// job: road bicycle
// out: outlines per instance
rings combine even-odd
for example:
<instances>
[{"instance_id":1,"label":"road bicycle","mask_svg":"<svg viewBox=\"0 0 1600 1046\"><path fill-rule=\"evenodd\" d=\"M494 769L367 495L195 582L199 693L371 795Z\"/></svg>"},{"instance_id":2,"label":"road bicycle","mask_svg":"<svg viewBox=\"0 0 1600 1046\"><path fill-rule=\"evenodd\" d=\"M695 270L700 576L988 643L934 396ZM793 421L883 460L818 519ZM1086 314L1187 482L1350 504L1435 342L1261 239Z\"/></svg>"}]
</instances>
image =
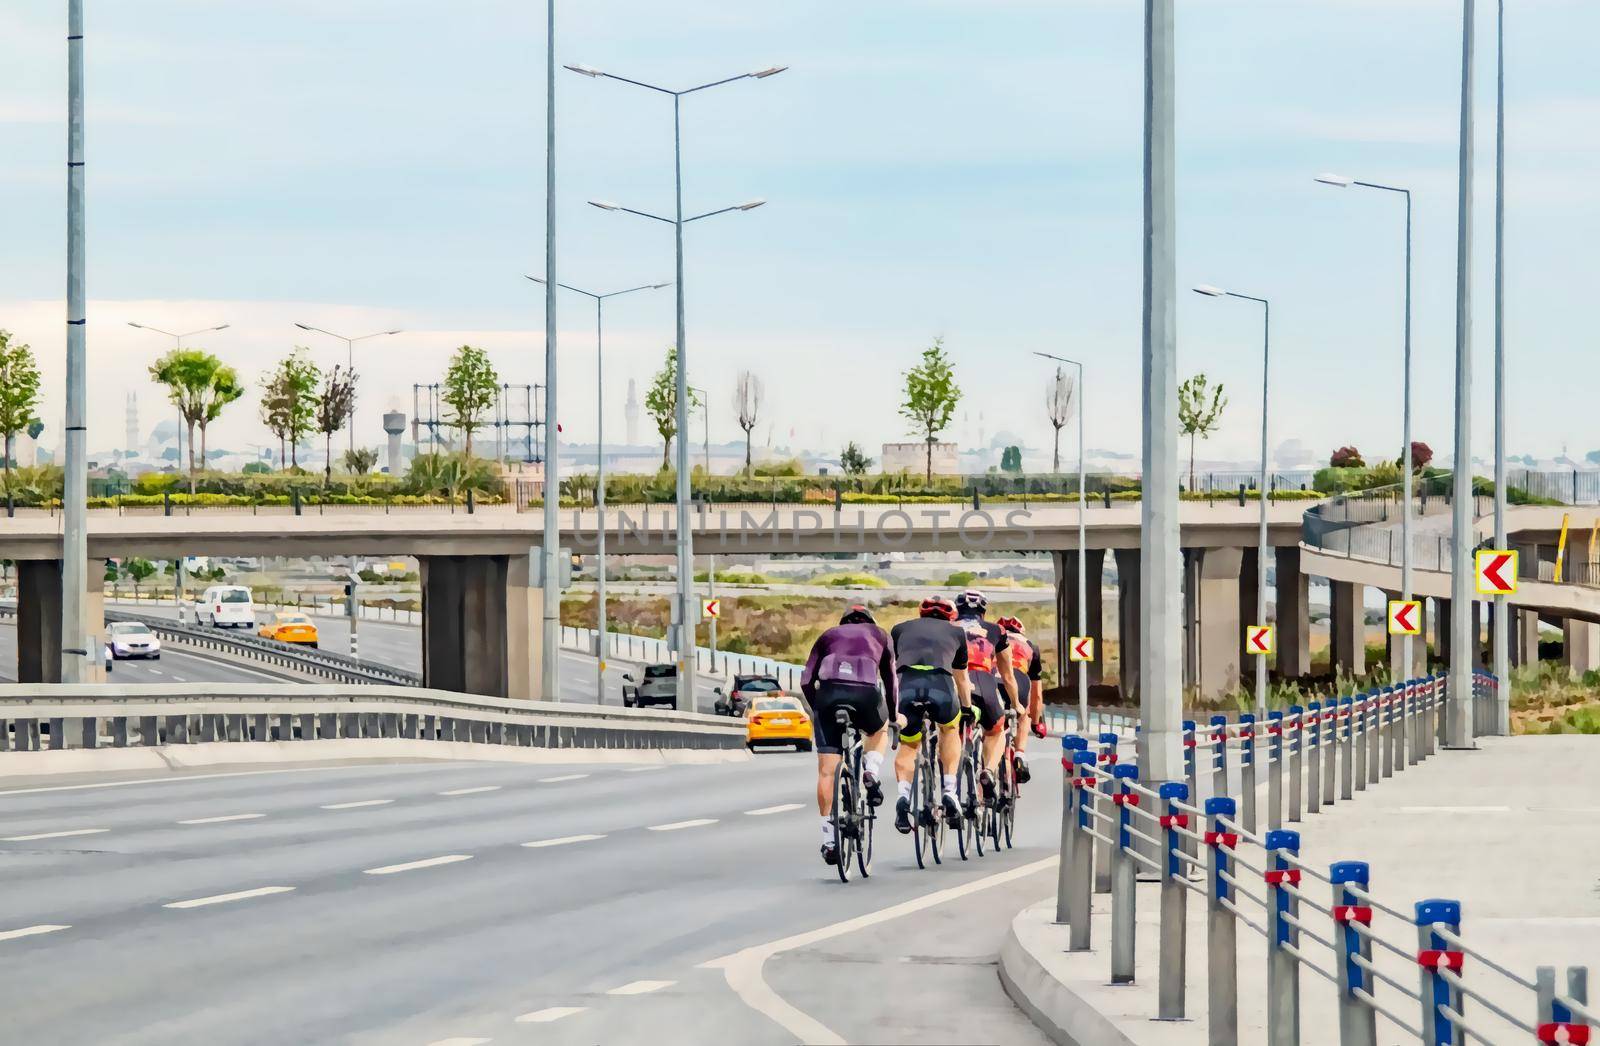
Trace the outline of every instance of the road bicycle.
<instances>
[{"instance_id":1,"label":"road bicycle","mask_svg":"<svg viewBox=\"0 0 1600 1046\"><path fill-rule=\"evenodd\" d=\"M981 800L978 783L978 771L982 764L982 731L976 722L963 709L962 722L962 751L958 771L957 795L963 818L957 837L959 853L964 861L974 855L982 857L984 850L983 842L985 805Z\"/></svg>"},{"instance_id":2,"label":"road bicycle","mask_svg":"<svg viewBox=\"0 0 1600 1046\"><path fill-rule=\"evenodd\" d=\"M1013 848L1016 805L1021 793L1015 770L1016 763L1015 734L1019 716L1015 708L1005 711L1005 745L996 776L995 795L987 822L993 848L997 853L1002 847Z\"/></svg>"},{"instance_id":3,"label":"road bicycle","mask_svg":"<svg viewBox=\"0 0 1600 1046\"><path fill-rule=\"evenodd\" d=\"M842 734L841 757L834 774L831 816L837 855L836 869L842 882L849 882L851 863L855 864L863 879L871 876L873 834L876 812L867 799L864 779L863 758L864 748L862 734L855 724L848 707L836 710L836 722L840 725Z\"/></svg>"},{"instance_id":4,"label":"road bicycle","mask_svg":"<svg viewBox=\"0 0 1600 1046\"><path fill-rule=\"evenodd\" d=\"M923 706L920 727L922 738L914 766L911 795L911 821L915 857L919 868L926 868L928 856L937 864L941 863L947 844L948 823L945 818L942 803L941 772L938 752L939 732Z\"/></svg>"}]
</instances>

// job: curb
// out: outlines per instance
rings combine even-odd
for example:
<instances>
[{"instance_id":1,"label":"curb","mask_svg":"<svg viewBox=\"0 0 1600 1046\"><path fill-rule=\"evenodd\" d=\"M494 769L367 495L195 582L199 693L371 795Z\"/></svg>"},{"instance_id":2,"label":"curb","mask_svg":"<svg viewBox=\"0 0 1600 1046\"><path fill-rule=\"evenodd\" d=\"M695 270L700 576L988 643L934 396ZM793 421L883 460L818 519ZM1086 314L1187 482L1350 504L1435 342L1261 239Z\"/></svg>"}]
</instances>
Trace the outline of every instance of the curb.
<instances>
[{"instance_id":1,"label":"curb","mask_svg":"<svg viewBox=\"0 0 1600 1046\"><path fill-rule=\"evenodd\" d=\"M1135 1046L1135 1042L1058 975L1066 959L1051 943L1051 931L1054 927L1053 902L1047 900L1024 909L1013 919L999 954L999 975L1006 994L1051 1041L1062 1046Z\"/></svg>"}]
</instances>

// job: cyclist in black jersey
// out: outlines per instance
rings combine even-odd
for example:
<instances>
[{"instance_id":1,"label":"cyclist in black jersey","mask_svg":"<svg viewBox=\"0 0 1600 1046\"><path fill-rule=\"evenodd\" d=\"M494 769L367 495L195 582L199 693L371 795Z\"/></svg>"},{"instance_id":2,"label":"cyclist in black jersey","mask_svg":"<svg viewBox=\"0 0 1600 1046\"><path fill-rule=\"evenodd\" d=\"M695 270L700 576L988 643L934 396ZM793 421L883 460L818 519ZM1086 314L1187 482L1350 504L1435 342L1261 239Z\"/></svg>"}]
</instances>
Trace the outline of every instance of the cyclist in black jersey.
<instances>
[{"instance_id":1,"label":"cyclist in black jersey","mask_svg":"<svg viewBox=\"0 0 1600 1046\"><path fill-rule=\"evenodd\" d=\"M903 834L911 832L911 795L913 775L924 722L931 718L939 732L939 760L941 767L943 805L946 822L957 827L962 819L956 792L957 771L961 750L960 736L956 729L963 711L971 706L970 683L967 672L967 635L953 623L957 612L951 600L937 596L922 601L919 618L898 623L891 631L899 685L900 746L894 763L897 782L896 829Z\"/></svg>"}]
</instances>

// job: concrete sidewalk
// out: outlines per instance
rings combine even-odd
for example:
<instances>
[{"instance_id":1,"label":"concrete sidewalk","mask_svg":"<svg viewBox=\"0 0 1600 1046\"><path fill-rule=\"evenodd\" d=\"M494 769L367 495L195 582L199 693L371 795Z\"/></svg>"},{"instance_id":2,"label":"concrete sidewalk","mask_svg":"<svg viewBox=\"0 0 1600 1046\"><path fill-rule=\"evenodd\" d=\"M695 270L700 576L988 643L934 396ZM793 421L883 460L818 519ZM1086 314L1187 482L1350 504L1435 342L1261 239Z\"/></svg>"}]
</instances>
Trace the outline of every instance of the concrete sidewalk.
<instances>
[{"instance_id":1,"label":"concrete sidewalk","mask_svg":"<svg viewBox=\"0 0 1600 1046\"><path fill-rule=\"evenodd\" d=\"M1538 966L1588 965L1600 974L1600 835L1595 829L1595 810L1600 801L1600 738L1570 735L1483 739L1476 751L1445 751L1294 826L1302 835L1301 860L1325 874L1332 861L1361 860L1372 865L1372 893L1385 906L1409 914L1415 901L1431 898L1458 899L1463 905L1462 935L1468 946L1531 981ZM1206 917L1204 897L1190 893L1187 922L1187 1021L1155 1022L1158 884L1138 886L1136 985L1109 985L1110 897L1094 897L1093 952L1067 954L1067 928L1054 924L1054 897L1019 913L1002 956L1002 974L1012 995L1058 1043L1183 1044L1204 1040L1206 1018ZM1266 945L1255 929L1238 927L1240 1041L1264 1041L1266 1026ZM1315 973L1301 970L1302 1043L1338 1042L1336 988ZM1463 971L1468 985L1529 1024L1535 1019L1534 996L1468 955ZM1379 910L1371 926L1377 935L1411 956L1416 950L1416 928ZM1382 973L1415 990L1420 974L1414 960L1379 948L1373 958ZM1470 1000L1465 1014L1493 1042L1517 1041L1523 1035ZM1375 995L1383 1005L1414 1027L1421 1023L1421 1005L1381 982ZM1326 972L1336 969L1330 949L1303 935L1301 951ZM1334 937L1329 916L1302 905L1301 920L1320 937ZM1328 905L1332 888L1306 874L1301 891L1319 904ZM1380 1014L1379 1042L1416 1041ZM1257 873L1240 868L1239 881L1256 898L1270 894ZM1267 925L1260 904L1245 897L1240 906L1252 922ZM1245 846L1239 856L1261 868L1260 848Z\"/></svg>"}]
</instances>

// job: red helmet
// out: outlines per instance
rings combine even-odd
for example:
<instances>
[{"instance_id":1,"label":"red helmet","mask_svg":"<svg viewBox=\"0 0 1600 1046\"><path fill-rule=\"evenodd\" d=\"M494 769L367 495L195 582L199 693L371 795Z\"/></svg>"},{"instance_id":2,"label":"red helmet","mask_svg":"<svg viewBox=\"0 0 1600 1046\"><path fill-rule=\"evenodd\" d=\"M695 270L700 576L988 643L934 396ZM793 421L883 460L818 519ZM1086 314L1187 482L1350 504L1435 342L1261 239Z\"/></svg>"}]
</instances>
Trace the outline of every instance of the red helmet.
<instances>
[{"instance_id":1,"label":"red helmet","mask_svg":"<svg viewBox=\"0 0 1600 1046\"><path fill-rule=\"evenodd\" d=\"M924 599L920 606L920 616L927 618L940 618L952 622L956 617L956 607L951 600L943 596L935 595Z\"/></svg>"},{"instance_id":2,"label":"red helmet","mask_svg":"<svg viewBox=\"0 0 1600 1046\"><path fill-rule=\"evenodd\" d=\"M1020 635L1025 634L1025 628L1021 621L1015 617L1002 617L995 622L999 627L1008 632L1015 633Z\"/></svg>"}]
</instances>

